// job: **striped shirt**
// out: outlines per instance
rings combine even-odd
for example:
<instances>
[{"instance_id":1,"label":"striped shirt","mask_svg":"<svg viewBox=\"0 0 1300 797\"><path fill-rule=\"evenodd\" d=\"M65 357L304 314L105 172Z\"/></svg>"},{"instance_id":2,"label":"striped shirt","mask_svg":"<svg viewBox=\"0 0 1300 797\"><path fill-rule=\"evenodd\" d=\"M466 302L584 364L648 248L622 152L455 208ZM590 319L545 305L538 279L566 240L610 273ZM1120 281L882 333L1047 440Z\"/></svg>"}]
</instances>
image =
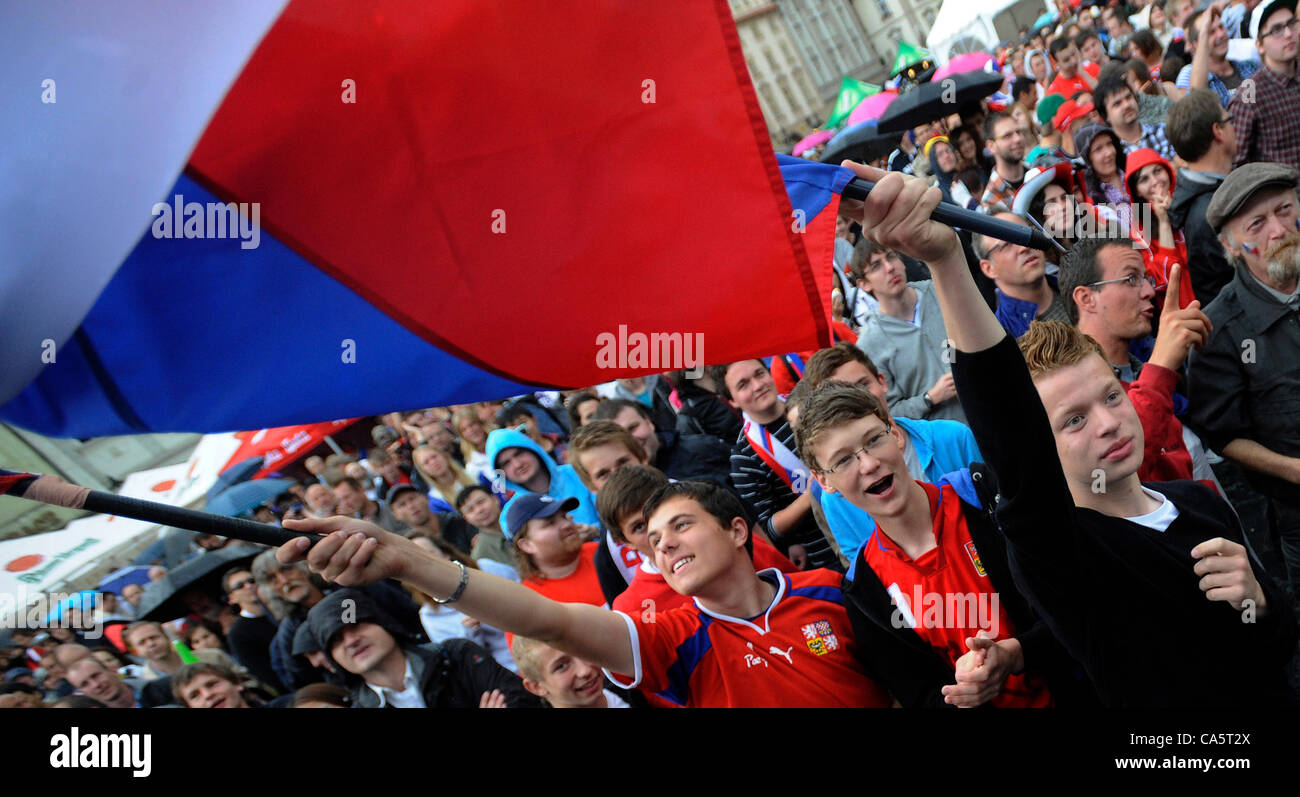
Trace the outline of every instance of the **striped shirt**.
<instances>
[{"instance_id":1,"label":"striped shirt","mask_svg":"<svg viewBox=\"0 0 1300 797\"><path fill-rule=\"evenodd\" d=\"M1137 150L1145 148L1154 150L1161 156L1172 163L1176 159L1176 154L1166 135L1166 128L1164 124L1153 125L1140 123L1141 133L1138 139L1132 143L1121 139L1126 156Z\"/></svg>"},{"instance_id":2,"label":"striped shirt","mask_svg":"<svg viewBox=\"0 0 1300 797\"><path fill-rule=\"evenodd\" d=\"M745 436L742 430L731 452L731 479L740 496L757 510L759 524L771 538L792 545L802 545L805 549L810 567L826 567L838 569L840 565L838 558L810 512L784 535L777 532L772 523L773 515L793 503L798 497L788 484L759 457ZM776 421L764 425L769 432L792 452L797 451L794 434L783 415Z\"/></svg>"}]
</instances>

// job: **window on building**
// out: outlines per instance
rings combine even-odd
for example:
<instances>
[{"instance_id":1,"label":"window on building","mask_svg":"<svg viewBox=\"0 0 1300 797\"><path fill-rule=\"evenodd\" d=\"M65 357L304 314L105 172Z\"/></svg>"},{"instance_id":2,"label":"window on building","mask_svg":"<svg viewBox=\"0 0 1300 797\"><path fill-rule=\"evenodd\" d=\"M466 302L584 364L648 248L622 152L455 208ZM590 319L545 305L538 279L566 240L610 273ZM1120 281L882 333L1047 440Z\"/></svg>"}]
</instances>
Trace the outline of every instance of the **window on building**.
<instances>
[{"instance_id":1,"label":"window on building","mask_svg":"<svg viewBox=\"0 0 1300 797\"><path fill-rule=\"evenodd\" d=\"M881 20L889 19L892 15L892 10L889 5L888 0L876 0Z\"/></svg>"}]
</instances>

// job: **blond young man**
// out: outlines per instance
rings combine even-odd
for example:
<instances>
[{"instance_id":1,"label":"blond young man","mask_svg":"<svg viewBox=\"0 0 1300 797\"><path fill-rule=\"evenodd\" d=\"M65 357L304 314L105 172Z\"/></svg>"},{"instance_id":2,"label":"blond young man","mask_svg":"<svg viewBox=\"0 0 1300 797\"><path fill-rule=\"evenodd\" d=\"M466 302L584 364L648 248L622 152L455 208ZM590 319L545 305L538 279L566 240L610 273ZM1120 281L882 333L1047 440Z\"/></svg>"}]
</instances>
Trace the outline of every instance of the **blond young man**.
<instances>
[{"instance_id":1,"label":"blond young man","mask_svg":"<svg viewBox=\"0 0 1300 797\"><path fill-rule=\"evenodd\" d=\"M1211 490L1189 481L1143 485L1136 475L1143 456L1143 434L1137 415L1109 365L1090 348L1069 344L1075 331L1060 323L1033 324L1018 348L980 297L953 229L929 219L941 195L917 180L846 162L859 175L878 182L862 206L863 229L875 240L900 247L929 264L957 353L953 367L958 392L985 460L997 474L1000 493L996 522L1006 542L1016 584L1068 652L1084 666L1104 706L1273 705L1295 701L1284 675L1296 641L1295 619L1286 599L1242 543L1243 535L1231 508ZM1213 639L1190 654L1188 640Z\"/></svg>"}]
</instances>

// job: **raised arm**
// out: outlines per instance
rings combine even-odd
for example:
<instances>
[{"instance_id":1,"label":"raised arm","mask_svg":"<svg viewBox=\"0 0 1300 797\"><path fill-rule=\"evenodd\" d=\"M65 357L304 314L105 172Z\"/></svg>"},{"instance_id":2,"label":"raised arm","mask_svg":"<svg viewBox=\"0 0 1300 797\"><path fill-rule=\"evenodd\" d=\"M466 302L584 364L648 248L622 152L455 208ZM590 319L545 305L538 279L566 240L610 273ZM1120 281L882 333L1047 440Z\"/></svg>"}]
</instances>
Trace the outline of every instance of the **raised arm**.
<instances>
[{"instance_id":1,"label":"raised arm","mask_svg":"<svg viewBox=\"0 0 1300 797\"><path fill-rule=\"evenodd\" d=\"M473 569L467 569L468 583L454 607L464 613L499 629L538 640L614 672L633 672L635 664L625 621L618 614L587 604L554 602L519 584ZM409 540L386 531L369 522L337 516L284 521L285 528L295 532L329 535L309 549L307 538L294 539L277 549L277 560L287 563L305 559L312 571L337 584L353 587L395 577L429 595L444 598L454 594L460 581L460 570L453 562L437 558Z\"/></svg>"},{"instance_id":2,"label":"raised arm","mask_svg":"<svg viewBox=\"0 0 1300 797\"><path fill-rule=\"evenodd\" d=\"M1203 11L1196 21L1197 47L1192 59L1189 86L1189 91L1208 87L1210 52L1209 40L1211 27L1221 16L1223 8L1222 2L1215 2Z\"/></svg>"},{"instance_id":3,"label":"raised arm","mask_svg":"<svg viewBox=\"0 0 1300 797\"><path fill-rule=\"evenodd\" d=\"M863 230L873 240L922 260L929 265L948 334L958 351L975 352L990 348L1006 337L1006 333L982 297L970 273L957 235L951 227L929 220L929 216L943 197L938 188L928 188L921 179L905 180L903 175L845 161L842 165L851 168L864 178L876 181L876 186L863 203Z\"/></svg>"}]
</instances>

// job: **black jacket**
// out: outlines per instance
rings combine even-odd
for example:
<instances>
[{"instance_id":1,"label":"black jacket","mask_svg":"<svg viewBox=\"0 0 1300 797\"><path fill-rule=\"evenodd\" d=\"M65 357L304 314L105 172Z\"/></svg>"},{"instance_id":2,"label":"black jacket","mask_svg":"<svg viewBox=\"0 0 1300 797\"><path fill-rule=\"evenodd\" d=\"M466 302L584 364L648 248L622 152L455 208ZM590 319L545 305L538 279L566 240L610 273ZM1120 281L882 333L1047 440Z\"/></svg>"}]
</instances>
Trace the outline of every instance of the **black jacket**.
<instances>
[{"instance_id":1,"label":"black jacket","mask_svg":"<svg viewBox=\"0 0 1300 797\"><path fill-rule=\"evenodd\" d=\"M727 488L732 488L731 475L731 446L709 435L691 434L679 434L675 432L659 432L657 436L660 444L654 465L671 479L683 481L689 480L710 481Z\"/></svg>"},{"instance_id":2,"label":"black jacket","mask_svg":"<svg viewBox=\"0 0 1300 797\"><path fill-rule=\"evenodd\" d=\"M1300 313L1271 296L1243 265L1205 312L1214 325L1207 345L1191 353L1188 374L1189 409L1184 420L1204 437L1208 446L1220 451L1233 439L1251 439L1285 456L1300 456ZM1300 490L1289 482L1255 471L1247 471L1257 489L1274 498L1300 505Z\"/></svg>"},{"instance_id":3,"label":"black jacket","mask_svg":"<svg viewBox=\"0 0 1300 797\"><path fill-rule=\"evenodd\" d=\"M402 646L428 708L477 708L482 695L493 690L500 690L510 708L541 707L541 701L525 689L519 677L499 665L487 651L467 639L449 639L438 645ZM379 696L363 681L353 687L353 706L363 708L379 708Z\"/></svg>"},{"instance_id":4,"label":"black jacket","mask_svg":"<svg viewBox=\"0 0 1300 797\"><path fill-rule=\"evenodd\" d=\"M1206 220L1206 210L1215 191L1222 182L1222 178L1210 176L1203 172L1190 173L1186 168L1178 172L1178 179L1168 213L1170 223L1174 228L1183 230L1188 259L1187 266L1195 298L1201 302L1202 308L1207 307L1233 276L1233 267L1228 263L1224 250L1215 233Z\"/></svg>"},{"instance_id":5,"label":"black jacket","mask_svg":"<svg viewBox=\"0 0 1300 797\"><path fill-rule=\"evenodd\" d=\"M994 346L976 353L957 352L953 367L955 386L982 454L998 475L997 527L1004 538L1015 586L1068 652L1083 665L1103 705L1110 707L1273 706L1295 702L1285 677L1298 635L1289 599L1258 564L1230 506L1217 493L1195 482L1185 481L1148 485L1171 501L1179 513L1163 532L1074 505L1049 421L1015 340L1008 336ZM1246 547L1252 571L1266 595L1268 610L1261 616L1237 610L1224 601L1211 601L1203 593L1190 551L1201 542L1220 536Z\"/></svg>"},{"instance_id":6,"label":"black jacket","mask_svg":"<svg viewBox=\"0 0 1300 797\"><path fill-rule=\"evenodd\" d=\"M864 545L844 582L843 593L864 668L905 707L949 707L940 689L955 682L953 667L911 628L897 626L894 621L895 605L882 582L866 562ZM983 508L962 500L962 508L971 536L1000 603L1019 632L1015 635L1022 647L1027 671L1044 677L1057 707L1096 706L1097 699L1081 668L1066 653L1016 589L1010 570L1005 542L997 529L992 508L996 501L996 486L991 470L979 463L971 465L971 477Z\"/></svg>"},{"instance_id":7,"label":"black jacket","mask_svg":"<svg viewBox=\"0 0 1300 797\"><path fill-rule=\"evenodd\" d=\"M740 416L716 395L700 387L691 380L683 379L677 389L677 395L682 404L677 416L677 431L685 433L698 433L713 436L729 446L741 433L742 423Z\"/></svg>"},{"instance_id":8,"label":"black jacket","mask_svg":"<svg viewBox=\"0 0 1300 797\"><path fill-rule=\"evenodd\" d=\"M231 627L226 636L232 657L262 683L281 692L287 691L272 666L271 660L270 647L277 633L277 624L267 616L249 618L241 615Z\"/></svg>"}]
</instances>

